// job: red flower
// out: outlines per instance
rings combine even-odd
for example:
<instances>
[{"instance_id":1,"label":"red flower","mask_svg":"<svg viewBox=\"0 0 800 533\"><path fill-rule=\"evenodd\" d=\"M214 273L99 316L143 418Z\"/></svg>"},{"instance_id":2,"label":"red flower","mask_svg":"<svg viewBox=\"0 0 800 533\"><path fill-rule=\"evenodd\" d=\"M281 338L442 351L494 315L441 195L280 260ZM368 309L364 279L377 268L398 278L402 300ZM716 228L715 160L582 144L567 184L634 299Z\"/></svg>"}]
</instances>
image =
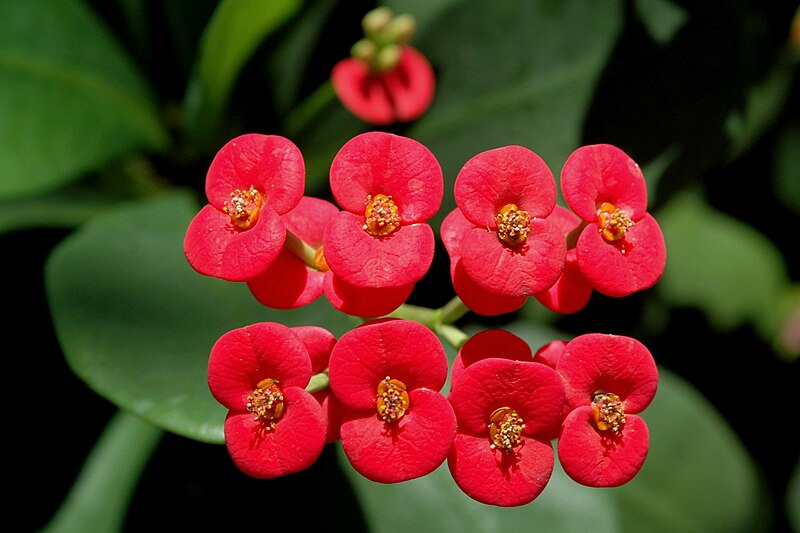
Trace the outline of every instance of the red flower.
<instances>
[{"instance_id":1,"label":"red flower","mask_svg":"<svg viewBox=\"0 0 800 533\"><path fill-rule=\"evenodd\" d=\"M208 170L205 189L209 204L203 207L190 223L184 241L184 251L190 265L199 273L232 281L246 281L267 269L279 255L285 241L285 226L279 215L286 214L298 204L303 193L305 177L304 163L299 149L286 138L272 135L246 134L233 139L221 148L213 160Z\"/></svg>"},{"instance_id":2,"label":"red flower","mask_svg":"<svg viewBox=\"0 0 800 533\"><path fill-rule=\"evenodd\" d=\"M637 414L649 405L656 393L658 377L656 365L648 349L635 339L623 336L587 334L575 338L566 345L556 365L564 383L567 405L570 411L563 423L558 442L558 455L565 472L579 484L596 487L612 487L626 483L639 471L646 457L649 445L649 435L646 423Z\"/></svg>"},{"instance_id":3,"label":"red flower","mask_svg":"<svg viewBox=\"0 0 800 533\"><path fill-rule=\"evenodd\" d=\"M226 445L234 464L243 472L256 478L272 478L302 470L314 463L324 447L326 435L326 418L321 406L305 389L311 376L311 362L308 351L296 334L286 326L276 323L258 323L228 332L218 339L212 348L208 366L208 384L213 396L229 410L224 426Z\"/></svg>"},{"instance_id":4,"label":"red flower","mask_svg":"<svg viewBox=\"0 0 800 533\"><path fill-rule=\"evenodd\" d=\"M371 480L384 483L398 482L423 476L433 471L445 460L452 444L456 429L456 420L451 405L439 391L447 379L447 360L439 339L429 330L417 322L397 319L383 319L366 323L344 334L336 344L331 355L329 376L333 392L345 408L341 432L343 450L356 471Z\"/></svg>"},{"instance_id":5,"label":"red flower","mask_svg":"<svg viewBox=\"0 0 800 533\"><path fill-rule=\"evenodd\" d=\"M364 287L358 287L348 283L329 270L325 275L323 287L326 296L333 307L339 311L348 314L365 318L379 317L390 313L395 310L407 300L414 288L414 283L397 287L380 288Z\"/></svg>"},{"instance_id":6,"label":"red flower","mask_svg":"<svg viewBox=\"0 0 800 533\"><path fill-rule=\"evenodd\" d=\"M582 309L587 305L593 291L592 285L584 276L579 267L575 248L569 248L566 253L564 269L558 279L551 288L544 292L533 295L537 300L549 310L564 314L574 313ZM580 221L571 211L557 204L551 218L565 237L572 231L579 227Z\"/></svg>"},{"instance_id":7,"label":"red flower","mask_svg":"<svg viewBox=\"0 0 800 533\"><path fill-rule=\"evenodd\" d=\"M321 253L324 230L328 222L338 214L339 210L332 204L322 199L304 196L296 207L281 217L287 229L310 246L317 249L320 256L318 268L312 268L285 246L276 259L264 272L248 280L248 287L257 300L269 307L280 309L289 309L303 306L317 299L323 292L324 269L328 267L321 262Z\"/></svg>"},{"instance_id":8,"label":"red flower","mask_svg":"<svg viewBox=\"0 0 800 533\"><path fill-rule=\"evenodd\" d=\"M336 342L334 335L324 328L316 326L299 326L291 329L304 345L308 351L310 357L313 375L321 374L327 371L329 363L330 355ZM339 440L340 434L341 419L343 410L341 405L332 393L330 387L326 387L321 390L312 394L321 405L327 421L326 444Z\"/></svg>"},{"instance_id":9,"label":"red flower","mask_svg":"<svg viewBox=\"0 0 800 533\"><path fill-rule=\"evenodd\" d=\"M350 285L363 288L395 288L414 284L425 275L432 261L435 245L433 231L426 222L439 208L443 194L442 172L437 160L427 148L413 139L382 132L369 132L357 136L347 142L334 158L330 171L330 186L335 199L343 209L326 228L324 239L325 259L334 274Z\"/></svg>"},{"instance_id":10,"label":"red flower","mask_svg":"<svg viewBox=\"0 0 800 533\"><path fill-rule=\"evenodd\" d=\"M525 341L517 336L507 331L499 329L489 329L477 333L468 339L458 351L451 368L451 390L455 387L465 369L474 363L487 358L499 358L527 362L533 362L532 351Z\"/></svg>"},{"instance_id":11,"label":"red flower","mask_svg":"<svg viewBox=\"0 0 800 533\"><path fill-rule=\"evenodd\" d=\"M338 62L332 70L331 81L336 94L344 106L357 117L367 122L378 125L388 125L398 121L409 122L421 116L429 107L433 100L436 85L433 69L427 60L419 51L408 45L404 45L399 48L400 53L395 65L384 70L377 70L361 59L355 58L347 58Z\"/></svg>"},{"instance_id":12,"label":"red flower","mask_svg":"<svg viewBox=\"0 0 800 533\"><path fill-rule=\"evenodd\" d=\"M580 147L567 160L561 174L561 185L564 199L575 214L588 224L578 238L576 247L577 261L580 270L597 291L609 296L620 297L653 286L663 273L666 259L666 250L663 235L657 222L647 211L647 190L643 175L637 164L619 148L605 144Z\"/></svg>"},{"instance_id":13,"label":"red flower","mask_svg":"<svg viewBox=\"0 0 800 533\"><path fill-rule=\"evenodd\" d=\"M554 178L542 159L530 150L519 146L507 146L483 152L470 159L458 174L455 184L455 199L463 215L474 226L463 233L460 255L464 273L484 291L502 297L526 297L549 289L558 278L564 266L566 242L556 225L547 218L555 207L556 189Z\"/></svg>"},{"instance_id":14,"label":"red flower","mask_svg":"<svg viewBox=\"0 0 800 533\"><path fill-rule=\"evenodd\" d=\"M461 243L463 239L463 234L475 227L463 215L460 209L456 208L448 214L442 222L441 231L441 238L450 258L450 275L454 290L464 304L475 313L486 316L500 315L518 310L525 304L527 298L523 296L510 297L500 296L490 293L483 289L465 273L461 260Z\"/></svg>"},{"instance_id":15,"label":"red flower","mask_svg":"<svg viewBox=\"0 0 800 533\"><path fill-rule=\"evenodd\" d=\"M549 480L554 466L554 452L548 436L559 421L564 401L563 385L554 370L542 364L494 357L490 357L475 362L464 369L449 396L458 420L457 433L448 461L448 466L457 485L471 498L484 503L501 506L516 506L531 502L541 493Z\"/></svg>"}]
</instances>

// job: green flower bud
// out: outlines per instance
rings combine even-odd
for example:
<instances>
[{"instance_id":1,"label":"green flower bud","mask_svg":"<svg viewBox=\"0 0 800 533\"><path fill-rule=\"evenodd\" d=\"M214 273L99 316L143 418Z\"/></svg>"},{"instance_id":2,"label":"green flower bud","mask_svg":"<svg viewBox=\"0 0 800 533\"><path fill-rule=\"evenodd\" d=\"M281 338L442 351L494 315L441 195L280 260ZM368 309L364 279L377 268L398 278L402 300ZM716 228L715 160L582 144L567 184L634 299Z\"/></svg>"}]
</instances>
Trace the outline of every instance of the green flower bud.
<instances>
[{"instance_id":1,"label":"green flower bud","mask_svg":"<svg viewBox=\"0 0 800 533\"><path fill-rule=\"evenodd\" d=\"M365 15L362 20L362 27L365 33L368 37L373 38L383 31L386 26L393 19L393 11L387 7L379 7L372 10Z\"/></svg>"},{"instance_id":2,"label":"green flower bud","mask_svg":"<svg viewBox=\"0 0 800 533\"><path fill-rule=\"evenodd\" d=\"M352 57L363 61L370 64L373 62L378 51L377 45L372 40L364 38L356 42L351 48L350 52Z\"/></svg>"},{"instance_id":3,"label":"green flower bud","mask_svg":"<svg viewBox=\"0 0 800 533\"><path fill-rule=\"evenodd\" d=\"M399 61L401 53L401 47L397 45L391 44L380 48L373 63L374 69L380 72L389 70L395 67Z\"/></svg>"}]
</instances>

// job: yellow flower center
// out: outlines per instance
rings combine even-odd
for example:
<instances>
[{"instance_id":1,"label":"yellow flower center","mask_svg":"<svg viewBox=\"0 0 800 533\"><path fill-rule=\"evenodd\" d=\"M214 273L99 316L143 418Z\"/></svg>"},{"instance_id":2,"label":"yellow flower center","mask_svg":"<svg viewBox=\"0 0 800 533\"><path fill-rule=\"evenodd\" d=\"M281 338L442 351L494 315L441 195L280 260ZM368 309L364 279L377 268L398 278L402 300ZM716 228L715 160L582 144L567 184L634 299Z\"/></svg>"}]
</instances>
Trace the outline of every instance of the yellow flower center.
<instances>
[{"instance_id":1,"label":"yellow flower center","mask_svg":"<svg viewBox=\"0 0 800 533\"><path fill-rule=\"evenodd\" d=\"M231 199L224 204L223 211L229 215L233 224L241 229L250 229L257 221L263 201L261 194L252 184L249 189L245 190L237 189L230 193Z\"/></svg>"},{"instance_id":2,"label":"yellow flower center","mask_svg":"<svg viewBox=\"0 0 800 533\"><path fill-rule=\"evenodd\" d=\"M597 391L593 396L591 405L593 413L593 417L596 427L601 431L611 430L615 433L620 433L626 421L625 412L625 404L616 394Z\"/></svg>"},{"instance_id":3,"label":"yellow flower center","mask_svg":"<svg viewBox=\"0 0 800 533\"><path fill-rule=\"evenodd\" d=\"M397 421L404 416L409 407L409 397L406 390L406 386L402 381L386 376L377 386L376 406L378 414L385 422L392 423Z\"/></svg>"},{"instance_id":4,"label":"yellow flower center","mask_svg":"<svg viewBox=\"0 0 800 533\"><path fill-rule=\"evenodd\" d=\"M490 417L489 430L490 448L497 449L505 453L512 453L514 447L519 446L522 442L522 432L526 428L523 420L516 411L508 407L502 407L495 410Z\"/></svg>"},{"instance_id":5,"label":"yellow flower center","mask_svg":"<svg viewBox=\"0 0 800 533\"><path fill-rule=\"evenodd\" d=\"M497 230L498 238L505 243L514 246L524 243L530 234L530 217L527 211L519 210L518 206L512 203L503 206L495 217L497 225Z\"/></svg>"},{"instance_id":6,"label":"yellow flower center","mask_svg":"<svg viewBox=\"0 0 800 533\"><path fill-rule=\"evenodd\" d=\"M315 252L313 262L316 269L322 272L326 272L330 270L324 255L323 247L321 245Z\"/></svg>"},{"instance_id":7,"label":"yellow flower center","mask_svg":"<svg viewBox=\"0 0 800 533\"><path fill-rule=\"evenodd\" d=\"M365 200L366 207L365 212L365 222L363 229L373 236L378 237L383 237L389 235L398 229L401 223L401 219L398 213L398 208L391 195L378 194L374 196L368 195Z\"/></svg>"},{"instance_id":8,"label":"yellow flower center","mask_svg":"<svg viewBox=\"0 0 800 533\"><path fill-rule=\"evenodd\" d=\"M612 203L604 202L600 206L597 212L599 219L599 232L606 241L613 242L622 239L627 231L634 226L634 222L630 218L625 211L617 208Z\"/></svg>"},{"instance_id":9,"label":"yellow flower center","mask_svg":"<svg viewBox=\"0 0 800 533\"><path fill-rule=\"evenodd\" d=\"M252 394L247 397L248 401L246 407L249 412L253 413L255 420L262 423L266 430L271 430L275 429L277 421L282 417L285 407L283 394L277 379L267 378L259 382Z\"/></svg>"}]
</instances>

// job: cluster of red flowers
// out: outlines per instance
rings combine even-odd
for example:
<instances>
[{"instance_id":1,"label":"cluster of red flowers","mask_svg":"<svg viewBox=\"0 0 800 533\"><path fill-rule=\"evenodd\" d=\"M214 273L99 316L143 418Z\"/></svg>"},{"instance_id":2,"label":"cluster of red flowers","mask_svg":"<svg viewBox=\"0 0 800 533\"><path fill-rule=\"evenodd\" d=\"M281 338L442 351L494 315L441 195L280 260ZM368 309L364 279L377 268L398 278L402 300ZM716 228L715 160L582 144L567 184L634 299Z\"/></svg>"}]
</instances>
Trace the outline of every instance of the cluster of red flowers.
<instances>
[{"instance_id":1,"label":"cluster of red flowers","mask_svg":"<svg viewBox=\"0 0 800 533\"><path fill-rule=\"evenodd\" d=\"M226 333L211 347L207 381L212 395L229 411L223 429L231 458L241 471L256 478L272 478L301 471L316 461L326 444L338 441L355 470L374 482L395 483L424 476L446 462L457 486L476 501L502 506L526 505L537 497L549 481L557 454L566 473L578 483L596 487L619 486L634 477L644 463L649 443L648 427L639 416L656 394L658 370L649 351L635 338L594 333L552 342L536 351L511 333L493 328L452 344L460 349L451 367L437 333L457 319L440 311L434 324L405 317L401 307L432 264L436 238L428 220L439 210L444 194L443 172L434 154L414 139L375 130L352 138L338 151L329 169L332 201L306 196L303 154L289 139L275 135L246 134L227 142L212 161L206 179L207 204L191 221L183 244L187 261L198 273L245 284L260 303L279 310L301 307L324 295L335 309L366 321L338 338L320 326L289 327L273 322L255 323ZM617 298L653 286L663 272L666 253L661 229L647 210L647 191L641 170L629 156L610 144L579 147L566 161L559 180L566 207L556 205L557 189L553 174L539 155L522 146L506 146L482 152L466 162L454 181L455 208L444 220L439 233L448 255L455 305L484 316L518 311L531 295L552 311L571 314L585 307L593 291ZM412 120L426 110L433 98L434 76L425 58L407 44L413 24L381 7L364 18L365 39L332 72L332 85L343 104L360 118L377 125ZM442 394L449 373L450 390Z\"/></svg>"}]
</instances>

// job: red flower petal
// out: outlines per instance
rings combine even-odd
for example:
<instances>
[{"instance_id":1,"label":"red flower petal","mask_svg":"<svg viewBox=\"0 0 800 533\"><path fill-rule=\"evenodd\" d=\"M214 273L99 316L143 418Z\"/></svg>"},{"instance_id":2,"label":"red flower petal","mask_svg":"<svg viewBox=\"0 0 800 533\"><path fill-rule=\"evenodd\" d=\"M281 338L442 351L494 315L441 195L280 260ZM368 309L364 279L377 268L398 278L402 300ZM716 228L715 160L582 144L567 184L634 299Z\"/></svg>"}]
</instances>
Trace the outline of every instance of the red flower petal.
<instances>
[{"instance_id":1,"label":"red flower petal","mask_svg":"<svg viewBox=\"0 0 800 533\"><path fill-rule=\"evenodd\" d=\"M383 73L371 73L366 63L357 59L349 58L339 61L334 67L331 74L331 81L338 98L347 109L362 120L378 125L388 125L398 121L412 121L426 111L432 102L435 90L435 76L432 68L423 55L413 48L407 45L403 47L399 61L395 68Z\"/></svg>"},{"instance_id":2,"label":"red flower petal","mask_svg":"<svg viewBox=\"0 0 800 533\"><path fill-rule=\"evenodd\" d=\"M273 478L303 470L315 462L324 447L326 430L325 419L321 406L309 393L299 387L285 387L283 391L286 407L283 415L276 423L274 430L269 431L249 413L230 412L225 421L225 436L227 448L235 465L245 474L258 478Z\"/></svg>"},{"instance_id":3,"label":"red flower petal","mask_svg":"<svg viewBox=\"0 0 800 533\"><path fill-rule=\"evenodd\" d=\"M506 297L494 295L482 289L465 273L460 261L461 253L461 243L464 233L476 227L466 219L457 207L447 215L441 224L441 238L450 257L450 273L454 289L461 300L472 311L483 316L493 316L512 312L521 308L526 301L527 297Z\"/></svg>"},{"instance_id":4,"label":"red flower petal","mask_svg":"<svg viewBox=\"0 0 800 533\"><path fill-rule=\"evenodd\" d=\"M309 267L285 247L274 262L261 274L247 280L247 284L250 291L257 300L264 305L276 309L292 309L306 305L317 299L323 293L324 273Z\"/></svg>"},{"instance_id":5,"label":"red flower petal","mask_svg":"<svg viewBox=\"0 0 800 533\"><path fill-rule=\"evenodd\" d=\"M589 405L595 392L600 391L616 394L625 404L625 413L639 413L649 405L656 393L658 381L658 371L654 360L649 350L639 341L631 337L595 333L577 336L567 344L557 364L557 372L563 377L567 404L572 408Z\"/></svg>"},{"instance_id":6,"label":"red flower petal","mask_svg":"<svg viewBox=\"0 0 800 533\"><path fill-rule=\"evenodd\" d=\"M324 282L324 292L331 305L338 311L351 315L366 318L379 317L390 313L395 310L407 300L414 288L414 283L397 287L381 288L367 288L352 286L330 271L325 273Z\"/></svg>"},{"instance_id":7,"label":"red flower petal","mask_svg":"<svg viewBox=\"0 0 800 533\"><path fill-rule=\"evenodd\" d=\"M206 180L206 193L210 204L221 210L233 191L237 189L246 190L253 186L263 195L264 205L269 207L279 214L284 214L296 206L302 197L305 183L305 168L301 152L289 139L275 135L245 134L231 140L222 147L216 155L209 168Z\"/></svg>"},{"instance_id":8,"label":"red flower petal","mask_svg":"<svg viewBox=\"0 0 800 533\"><path fill-rule=\"evenodd\" d=\"M531 219L531 234L524 243L513 248L507 246L500 241L496 233L477 227L465 233L462 243L461 254L461 262L467 275L482 289L497 296L512 297L528 296L545 291L553 285L563 270L566 251L566 240L547 219Z\"/></svg>"},{"instance_id":9,"label":"red flower petal","mask_svg":"<svg viewBox=\"0 0 800 533\"><path fill-rule=\"evenodd\" d=\"M360 60L353 58L347 58L335 63L331 73L331 81L335 92L344 107L360 119L376 125L389 125L395 121L394 112L389 96L378 75L371 73L367 64Z\"/></svg>"},{"instance_id":10,"label":"red flower petal","mask_svg":"<svg viewBox=\"0 0 800 533\"><path fill-rule=\"evenodd\" d=\"M493 230L497 228L495 217L502 207L508 204L516 204L519 209L527 211L531 217L543 218L548 216L554 208L556 197L556 187L553 175L545 163L538 155L526 148L519 146L506 146L480 153L469 160L460 171L456 178L454 191L456 202L466 218L476 226Z\"/></svg>"},{"instance_id":11,"label":"red flower petal","mask_svg":"<svg viewBox=\"0 0 800 533\"><path fill-rule=\"evenodd\" d=\"M532 361L532 356L530 348L524 340L507 331L498 329L492 329L479 332L469 338L459 351L453 363L451 370L451 390L458 381L465 368L478 361L489 358L500 358L521 361Z\"/></svg>"},{"instance_id":12,"label":"red flower petal","mask_svg":"<svg viewBox=\"0 0 800 533\"><path fill-rule=\"evenodd\" d=\"M548 431L559 422L564 402L563 386L559 377L554 370L540 363L519 361L497 358L491 358L475 362L464 369L449 395L458 419L459 430L479 435L488 435L487 428L492 412L501 407L509 407L517 412L525 424L524 435L535 436Z\"/></svg>"},{"instance_id":13,"label":"red flower petal","mask_svg":"<svg viewBox=\"0 0 800 533\"><path fill-rule=\"evenodd\" d=\"M538 349L534 355L534 361L542 363L556 370L558 361L563 353L566 346L566 342L559 340L555 340L548 343Z\"/></svg>"},{"instance_id":14,"label":"red flower petal","mask_svg":"<svg viewBox=\"0 0 800 533\"><path fill-rule=\"evenodd\" d=\"M394 114L397 121L406 122L414 120L423 114L432 103L435 92L436 81L432 67L425 56L411 46L404 45L397 66L385 73L382 78L383 83L390 100L394 106Z\"/></svg>"},{"instance_id":15,"label":"red flower petal","mask_svg":"<svg viewBox=\"0 0 800 533\"><path fill-rule=\"evenodd\" d=\"M374 410L378 383L387 376L402 381L409 391L422 387L437 391L443 387L447 376L448 364L444 349L435 334L417 322L397 319L383 319L366 323L344 334L335 345L330 359L329 374L332 390L339 400L348 407L363 410Z\"/></svg>"},{"instance_id":16,"label":"red flower petal","mask_svg":"<svg viewBox=\"0 0 800 533\"><path fill-rule=\"evenodd\" d=\"M588 304L594 289L592 285L583 274L578 266L576 250L574 248L567 251L564 269L561 275L551 288L544 292L533 295L545 307L551 311L563 314L571 314L581 310Z\"/></svg>"},{"instance_id":17,"label":"red flower petal","mask_svg":"<svg viewBox=\"0 0 800 533\"><path fill-rule=\"evenodd\" d=\"M199 273L231 281L245 281L265 271L279 255L285 240L285 226L276 212L269 208L262 209L257 223L248 230L241 230L233 226L230 216L210 205L205 205L190 222L184 241L184 253L190 265Z\"/></svg>"},{"instance_id":18,"label":"red flower petal","mask_svg":"<svg viewBox=\"0 0 800 533\"><path fill-rule=\"evenodd\" d=\"M304 196L295 208L282 216L286 228L313 248L318 248L323 244L324 230L328 223L338 214L339 210L335 205L323 199L312 197Z\"/></svg>"},{"instance_id":19,"label":"red flower petal","mask_svg":"<svg viewBox=\"0 0 800 533\"><path fill-rule=\"evenodd\" d=\"M666 247L662 232L656 220L650 214L646 214L626 232L624 238L614 244L607 243L600 234L596 224L589 225L581 234L576 247L578 265L582 273L598 292L614 297L622 297L652 287L660 278L663 273L666 261Z\"/></svg>"},{"instance_id":20,"label":"red flower petal","mask_svg":"<svg viewBox=\"0 0 800 533\"><path fill-rule=\"evenodd\" d=\"M341 212L327 227L324 240L324 254L330 269L347 283L360 287L384 288L405 286L416 282L426 274L432 262L435 248L435 239L432 230L428 224L416 224L402 227L387 237L375 237L363 230L364 217L347 212Z\"/></svg>"},{"instance_id":21,"label":"red flower petal","mask_svg":"<svg viewBox=\"0 0 800 533\"><path fill-rule=\"evenodd\" d=\"M317 326L299 326L290 328L307 349L311 362L313 374L324 372L327 368L331 352L336 342L335 336L325 328Z\"/></svg>"},{"instance_id":22,"label":"red flower petal","mask_svg":"<svg viewBox=\"0 0 800 533\"><path fill-rule=\"evenodd\" d=\"M227 332L216 341L211 350L208 366L208 384L212 394L220 403L229 409L241 412L246 411L247 395L252 394L260 381L269 378L279 380L281 388L306 386L311 376L311 362L307 350L300 340L288 327L278 323L262 322L240 328Z\"/></svg>"},{"instance_id":23,"label":"red flower petal","mask_svg":"<svg viewBox=\"0 0 800 533\"><path fill-rule=\"evenodd\" d=\"M329 388L313 394L314 398L318 401L326 417L327 425L325 440L326 444L338 441L341 437L340 432L344 410L343 406L335 397Z\"/></svg>"},{"instance_id":24,"label":"red flower petal","mask_svg":"<svg viewBox=\"0 0 800 533\"><path fill-rule=\"evenodd\" d=\"M549 481L554 467L554 453L550 442L524 437L522 445L515 449L515 453L507 454L500 451L491 449L488 437L458 433L448 459L448 466L456 483L468 496L482 503L500 506L515 506L527 504L535 499L543 490Z\"/></svg>"},{"instance_id":25,"label":"red flower petal","mask_svg":"<svg viewBox=\"0 0 800 533\"><path fill-rule=\"evenodd\" d=\"M337 202L342 208L363 218L366 207L365 201L368 195L381 194L392 197L398 208L398 213L404 226L425 221L434 215L439 208L443 197L443 180L441 167L429 149L414 139L383 132L367 132L352 138L339 151L332 162L330 172L330 188Z\"/></svg>"},{"instance_id":26,"label":"red flower petal","mask_svg":"<svg viewBox=\"0 0 800 533\"><path fill-rule=\"evenodd\" d=\"M422 387L409 391L410 407L404 416L395 423L389 424L380 419L375 411L346 411L341 428L342 448L355 470L370 480L382 483L394 483L421 477L431 472L443 463L449 452L456 434L456 419L450 404L444 396L437 392Z\"/></svg>"},{"instance_id":27,"label":"red flower petal","mask_svg":"<svg viewBox=\"0 0 800 533\"><path fill-rule=\"evenodd\" d=\"M593 487L613 487L621 485L632 479L642 467L649 448L649 434L647 426L643 419L635 415L626 415L627 420L620 434L598 431L592 423L593 417L591 407L585 406L576 409L569 414L563 424L558 443L559 460L567 474L578 483Z\"/></svg>"},{"instance_id":28,"label":"red flower petal","mask_svg":"<svg viewBox=\"0 0 800 533\"><path fill-rule=\"evenodd\" d=\"M561 175L561 187L564 198L569 207L582 219L588 222L598 221L597 210L601 203L609 202L626 213L635 223L645 214L647 207L647 192L645 180L639 167L626 153L614 146L606 144L598 144L580 147L572 153L564 165Z\"/></svg>"}]
</instances>

